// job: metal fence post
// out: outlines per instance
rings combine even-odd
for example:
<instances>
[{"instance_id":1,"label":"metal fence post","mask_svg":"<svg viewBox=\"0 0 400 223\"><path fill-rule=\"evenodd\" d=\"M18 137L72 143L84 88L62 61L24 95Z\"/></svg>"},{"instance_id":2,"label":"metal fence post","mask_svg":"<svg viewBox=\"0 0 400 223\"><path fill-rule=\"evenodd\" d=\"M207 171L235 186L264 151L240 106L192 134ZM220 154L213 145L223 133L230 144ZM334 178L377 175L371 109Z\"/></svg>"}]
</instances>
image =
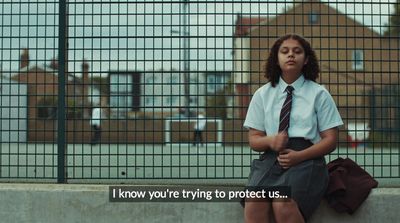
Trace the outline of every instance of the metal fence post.
<instances>
[{"instance_id":1,"label":"metal fence post","mask_svg":"<svg viewBox=\"0 0 400 223\"><path fill-rule=\"evenodd\" d=\"M66 14L66 0L60 0L59 5L59 32L58 43L59 47L58 52L58 62L59 66L58 73L58 120L57 136L58 152L57 158L58 157L57 171L58 169L57 178L57 183L66 183L66 173L65 169L66 165L65 130L65 87L66 59L67 61L66 54L67 47L66 34L67 29Z\"/></svg>"}]
</instances>

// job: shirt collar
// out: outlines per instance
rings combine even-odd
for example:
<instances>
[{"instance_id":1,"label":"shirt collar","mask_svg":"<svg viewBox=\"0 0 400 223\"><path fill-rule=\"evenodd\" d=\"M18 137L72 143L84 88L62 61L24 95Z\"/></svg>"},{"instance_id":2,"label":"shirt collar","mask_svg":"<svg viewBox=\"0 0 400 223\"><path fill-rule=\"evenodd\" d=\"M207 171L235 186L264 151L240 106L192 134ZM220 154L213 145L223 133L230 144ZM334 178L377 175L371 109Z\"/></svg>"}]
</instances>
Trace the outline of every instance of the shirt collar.
<instances>
[{"instance_id":1,"label":"shirt collar","mask_svg":"<svg viewBox=\"0 0 400 223\"><path fill-rule=\"evenodd\" d=\"M295 91L301 88L303 85L305 81L305 79L303 75L299 75L301 76L293 83L291 85L294 89ZM280 92L285 92L286 89L288 85L282 78L280 75L280 79L278 84L279 86Z\"/></svg>"}]
</instances>

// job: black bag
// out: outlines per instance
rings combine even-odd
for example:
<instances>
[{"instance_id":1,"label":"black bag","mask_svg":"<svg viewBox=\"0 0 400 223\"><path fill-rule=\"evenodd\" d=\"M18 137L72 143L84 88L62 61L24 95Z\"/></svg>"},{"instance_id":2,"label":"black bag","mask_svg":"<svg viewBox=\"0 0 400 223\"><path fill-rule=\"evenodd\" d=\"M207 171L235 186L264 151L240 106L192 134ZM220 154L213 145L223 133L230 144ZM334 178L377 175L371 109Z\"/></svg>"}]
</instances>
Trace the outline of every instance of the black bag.
<instances>
[{"instance_id":1,"label":"black bag","mask_svg":"<svg viewBox=\"0 0 400 223\"><path fill-rule=\"evenodd\" d=\"M346 212L350 214L354 213L357 209L368 196L372 188L377 188L378 182L372 178L372 176L352 160L348 158L345 159L341 158L337 158L327 164L329 175L329 183L327 191L325 197L327 199L329 206L336 210L338 212Z\"/></svg>"}]
</instances>

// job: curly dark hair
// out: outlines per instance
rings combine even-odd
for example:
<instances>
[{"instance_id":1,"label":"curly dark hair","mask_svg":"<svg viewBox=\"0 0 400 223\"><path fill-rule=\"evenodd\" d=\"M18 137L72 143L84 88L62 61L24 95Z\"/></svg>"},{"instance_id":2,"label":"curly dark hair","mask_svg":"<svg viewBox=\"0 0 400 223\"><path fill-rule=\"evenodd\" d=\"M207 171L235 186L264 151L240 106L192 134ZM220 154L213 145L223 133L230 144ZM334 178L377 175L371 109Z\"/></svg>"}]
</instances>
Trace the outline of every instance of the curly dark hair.
<instances>
[{"instance_id":1,"label":"curly dark hair","mask_svg":"<svg viewBox=\"0 0 400 223\"><path fill-rule=\"evenodd\" d=\"M307 79L315 82L319 75L320 71L317 58L314 51L311 46L309 42L302 37L296 34L288 34L281 37L275 42L270 51L270 53L265 66L265 76L271 83L274 88L279 81L279 78L282 72L278 62L278 52L281 45L284 41L288 39L292 39L297 40L304 49L305 53L305 58L308 58L308 62L302 67L302 72L306 80Z\"/></svg>"}]
</instances>

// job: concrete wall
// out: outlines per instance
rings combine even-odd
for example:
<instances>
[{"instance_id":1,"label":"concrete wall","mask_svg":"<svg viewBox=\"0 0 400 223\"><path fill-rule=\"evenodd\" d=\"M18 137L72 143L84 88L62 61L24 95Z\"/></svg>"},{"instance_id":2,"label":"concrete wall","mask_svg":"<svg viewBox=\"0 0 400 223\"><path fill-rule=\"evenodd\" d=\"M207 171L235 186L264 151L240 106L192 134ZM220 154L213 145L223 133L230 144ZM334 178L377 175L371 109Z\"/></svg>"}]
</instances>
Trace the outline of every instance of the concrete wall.
<instances>
[{"instance_id":1,"label":"concrete wall","mask_svg":"<svg viewBox=\"0 0 400 223\"><path fill-rule=\"evenodd\" d=\"M165 120L139 119L131 119L127 120L102 120L102 135L101 139L102 143L132 143L139 144L143 143L160 144L165 143ZM57 136L57 120L29 120L29 142L56 142ZM222 140L224 144L231 145L248 144L247 140L247 131L243 127L243 120L237 120L231 119L222 121ZM67 143L90 143L92 131L88 120L77 120L68 120L66 123L67 132L66 137ZM173 143L182 142L187 142L191 140L193 135L193 130L194 120L190 122L183 120L178 126L176 122L171 125L171 138ZM214 143L218 143L218 125L208 122L206 129L203 136L205 142ZM2 142L8 142L7 140Z\"/></svg>"},{"instance_id":2,"label":"concrete wall","mask_svg":"<svg viewBox=\"0 0 400 223\"><path fill-rule=\"evenodd\" d=\"M0 188L0 216L1 222L16 222L20 223L31 222L90 222L103 223L116 222L120 223L129 222L161 222L165 223L188 222L192 223L217 222L243 222L243 210L238 203L163 203L109 203L108 185L46 184L13 184L1 183ZM337 214L324 203L320 207L311 220L311 223L330 222L398 222L400 215L398 208L400 201L400 188L378 188L373 191L367 200L353 216L346 214Z\"/></svg>"}]
</instances>

